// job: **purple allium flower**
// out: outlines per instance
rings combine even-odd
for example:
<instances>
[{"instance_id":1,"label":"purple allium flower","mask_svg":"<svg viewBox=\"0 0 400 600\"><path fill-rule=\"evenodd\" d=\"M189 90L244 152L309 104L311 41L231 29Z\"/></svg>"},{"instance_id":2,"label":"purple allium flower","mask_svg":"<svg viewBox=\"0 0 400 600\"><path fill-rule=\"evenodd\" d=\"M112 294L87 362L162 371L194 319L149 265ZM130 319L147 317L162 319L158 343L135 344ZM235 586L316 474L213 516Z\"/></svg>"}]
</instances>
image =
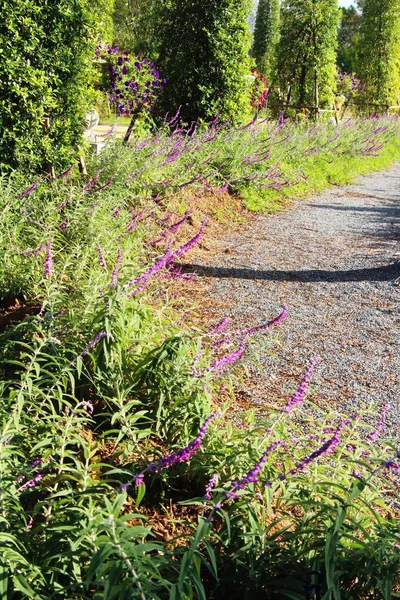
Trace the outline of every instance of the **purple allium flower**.
<instances>
[{"instance_id":1,"label":"purple allium flower","mask_svg":"<svg viewBox=\"0 0 400 600\"><path fill-rule=\"evenodd\" d=\"M382 432L386 417L387 414L390 409L390 405L386 404L383 409L378 422L375 430L368 435L368 439L372 442L375 442L380 436Z\"/></svg>"},{"instance_id":2,"label":"purple allium flower","mask_svg":"<svg viewBox=\"0 0 400 600\"><path fill-rule=\"evenodd\" d=\"M45 262L45 279L49 279L54 272L53 255L53 239L52 239L48 242L47 246L47 250Z\"/></svg>"},{"instance_id":3,"label":"purple allium flower","mask_svg":"<svg viewBox=\"0 0 400 600\"><path fill-rule=\"evenodd\" d=\"M121 491L126 492L128 491L131 486L131 484L129 483L125 484L121 484L119 487Z\"/></svg>"},{"instance_id":4,"label":"purple allium flower","mask_svg":"<svg viewBox=\"0 0 400 600\"><path fill-rule=\"evenodd\" d=\"M99 263L101 268L106 269L106 261L105 257L104 252L101 245L99 244L98 243L97 250L98 248L99 259Z\"/></svg>"},{"instance_id":5,"label":"purple allium flower","mask_svg":"<svg viewBox=\"0 0 400 600\"><path fill-rule=\"evenodd\" d=\"M296 391L290 398L284 410L286 413L290 414L297 405L303 402L304 399L307 392L312 373L316 365L321 358L317 356L311 360L310 364L306 371L300 384Z\"/></svg>"},{"instance_id":6,"label":"purple allium flower","mask_svg":"<svg viewBox=\"0 0 400 600\"><path fill-rule=\"evenodd\" d=\"M120 268L123 262L122 250L119 246L118 248L117 260L112 274L112 275L110 287L114 289L117 285L118 276Z\"/></svg>"},{"instance_id":7,"label":"purple allium flower","mask_svg":"<svg viewBox=\"0 0 400 600\"><path fill-rule=\"evenodd\" d=\"M219 480L219 476L218 474L214 474L210 479L206 487L205 498L210 499L211 499L212 495L211 493L214 488L217 484Z\"/></svg>"},{"instance_id":8,"label":"purple allium flower","mask_svg":"<svg viewBox=\"0 0 400 600\"><path fill-rule=\"evenodd\" d=\"M202 445L210 422L218 416L220 416L220 413L212 413L206 420L201 427L196 438L190 442L187 446L153 463L150 463L147 470L151 472L159 472L176 464L187 461L198 452Z\"/></svg>"},{"instance_id":9,"label":"purple allium flower","mask_svg":"<svg viewBox=\"0 0 400 600\"><path fill-rule=\"evenodd\" d=\"M39 177L32 185L32 186L20 194L18 197L20 199L29 195L35 191L38 186L38 185L41 180Z\"/></svg>"}]
</instances>

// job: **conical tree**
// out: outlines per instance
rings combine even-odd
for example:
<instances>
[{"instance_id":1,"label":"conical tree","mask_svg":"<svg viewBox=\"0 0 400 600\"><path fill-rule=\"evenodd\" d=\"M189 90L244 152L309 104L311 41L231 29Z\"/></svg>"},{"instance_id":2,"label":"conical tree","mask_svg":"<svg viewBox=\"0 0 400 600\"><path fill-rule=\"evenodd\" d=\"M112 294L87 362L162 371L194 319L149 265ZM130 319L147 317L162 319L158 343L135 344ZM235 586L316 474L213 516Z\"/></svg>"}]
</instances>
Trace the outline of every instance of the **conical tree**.
<instances>
[{"instance_id":1,"label":"conical tree","mask_svg":"<svg viewBox=\"0 0 400 600\"><path fill-rule=\"evenodd\" d=\"M360 35L358 49L358 74L365 87L365 101L382 105L396 105L400 100L400 0L364 0Z\"/></svg>"},{"instance_id":2,"label":"conical tree","mask_svg":"<svg viewBox=\"0 0 400 600\"><path fill-rule=\"evenodd\" d=\"M280 0L259 0L256 17L254 33L254 39L252 51L252 55L255 59L258 70L266 77L268 82L271 80L272 71L274 66L275 60L276 49L279 38L279 26L280 4Z\"/></svg>"},{"instance_id":3,"label":"conical tree","mask_svg":"<svg viewBox=\"0 0 400 600\"><path fill-rule=\"evenodd\" d=\"M174 110L181 105L181 118L190 123L198 118L209 119L219 114L221 119L232 117L234 121L239 121L249 112L250 61L249 57L250 33L247 18L250 9L248 0L170 0L162 11L160 56L158 63L161 72L167 81L164 91L162 108L165 112Z\"/></svg>"},{"instance_id":4,"label":"conical tree","mask_svg":"<svg viewBox=\"0 0 400 600\"><path fill-rule=\"evenodd\" d=\"M337 39L340 15L337 0L283 0L281 8L281 32L278 50L278 66L279 86L284 99L287 103L304 104L310 104L317 107L324 105L330 106L333 101L335 89L336 57Z\"/></svg>"}]
</instances>

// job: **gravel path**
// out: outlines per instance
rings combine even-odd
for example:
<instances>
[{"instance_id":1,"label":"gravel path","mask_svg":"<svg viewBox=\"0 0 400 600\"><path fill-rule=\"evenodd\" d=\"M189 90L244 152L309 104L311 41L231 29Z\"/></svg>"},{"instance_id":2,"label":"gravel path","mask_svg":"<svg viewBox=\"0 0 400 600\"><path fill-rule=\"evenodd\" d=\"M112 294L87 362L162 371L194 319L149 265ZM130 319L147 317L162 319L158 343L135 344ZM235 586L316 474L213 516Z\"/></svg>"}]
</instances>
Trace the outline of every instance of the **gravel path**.
<instances>
[{"instance_id":1,"label":"gravel path","mask_svg":"<svg viewBox=\"0 0 400 600\"><path fill-rule=\"evenodd\" d=\"M391 406L392 434L400 434L399 393L400 389L399 314L400 280L400 164L390 170L362 178L354 185L329 190L314 199L293 204L287 211L259 217L227 238L218 241L210 259L199 260L184 268L197 272L210 298L215 319L227 315L232 318L234 330L270 320L277 315L284 304L288 306L290 316L280 328L279 347L263 354L261 368L256 369L244 393L250 403L264 405L284 399L297 383L309 359L317 353L323 358L313 379L319 386L313 396L317 403L346 411L354 411L359 403L383 405L388 402Z\"/></svg>"}]
</instances>

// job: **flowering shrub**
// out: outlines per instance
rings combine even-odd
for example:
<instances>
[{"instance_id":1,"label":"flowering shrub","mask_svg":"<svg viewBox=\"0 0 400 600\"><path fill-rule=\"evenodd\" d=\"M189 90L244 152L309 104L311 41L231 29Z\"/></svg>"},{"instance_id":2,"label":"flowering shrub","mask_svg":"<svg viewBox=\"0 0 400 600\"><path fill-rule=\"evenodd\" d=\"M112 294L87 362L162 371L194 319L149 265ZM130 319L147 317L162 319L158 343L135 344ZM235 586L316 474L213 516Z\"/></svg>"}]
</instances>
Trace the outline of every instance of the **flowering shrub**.
<instances>
[{"instance_id":1,"label":"flowering shrub","mask_svg":"<svg viewBox=\"0 0 400 600\"><path fill-rule=\"evenodd\" d=\"M284 327L290 307L240 331L228 317L193 330L186 323L188 306L176 298L176 279L185 276L174 263L187 256L208 231L204 218L197 214L193 196L204 192L216 195L229 189L281 192L301 179L303 165L315 171L322 162L342 160L352 168L355 159L367 162L389 138L400 137L396 119L366 120L331 128L327 125L297 127L288 122L255 121L235 129L214 121L204 128L181 129L174 114L165 129L127 146L115 141L88 165L92 179L80 182L71 168L62 171L53 183L40 178L31 183L19 172L0 181L0 251L0 296L5 304L20 306L16 316L7 310L0 314L0 502L1 506L0 541L1 590L8 597L97 599L102 598L233 598L280 597L303 598L308 571L320 571L324 597L389 598L399 581L398 514L399 456L386 431L391 408L363 409L344 415L306 403L318 358L305 357L304 374L281 408L265 414L239 413L236 424L231 418L237 369L256 344L273 345L272 331Z\"/></svg>"},{"instance_id":2,"label":"flowering shrub","mask_svg":"<svg viewBox=\"0 0 400 600\"><path fill-rule=\"evenodd\" d=\"M352 73L347 73L337 72L337 91L338 95L343 97L347 105L354 100L356 100L359 94L365 87L365 85L361 83L360 79L356 75Z\"/></svg>"},{"instance_id":3,"label":"flowering shrub","mask_svg":"<svg viewBox=\"0 0 400 600\"><path fill-rule=\"evenodd\" d=\"M252 87L251 92L251 104L252 108L258 111L265 107L267 101L268 95L268 88L266 78L255 68L251 71L254 78Z\"/></svg>"},{"instance_id":4,"label":"flowering shrub","mask_svg":"<svg viewBox=\"0 0 400 600\"><path fill-rule=\"evenodd\" d=\"M126 51L122 51L117 47L113 47L108 44L104 46L98 46L95 55L107 60L110 79L109 82L108 99L114 105L116 113L120 116L130 116L134 113L139 114L151 112L157 98L167 80L161 78L159 72L156 68L153 61L150 61L141 55L133 56Z\"/></svg>"}]
</instances>

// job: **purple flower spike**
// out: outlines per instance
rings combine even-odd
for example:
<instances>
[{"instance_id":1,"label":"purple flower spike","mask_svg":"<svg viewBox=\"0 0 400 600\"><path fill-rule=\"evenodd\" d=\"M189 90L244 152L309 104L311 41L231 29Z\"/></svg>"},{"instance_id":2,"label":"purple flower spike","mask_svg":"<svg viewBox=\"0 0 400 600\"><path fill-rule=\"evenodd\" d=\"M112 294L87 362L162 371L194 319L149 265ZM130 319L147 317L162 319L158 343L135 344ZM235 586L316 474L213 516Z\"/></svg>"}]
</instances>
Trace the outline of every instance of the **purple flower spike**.
<instances>
[{"instance_id":1,"label":"purple flower spike","mask_svg":"<svg viewBox=\"0 0 400 600\"><path fill-rule=\"evenodd\" d=\"M98 170L95 176L83 189L84 191L88 191L92 189L99 179L100 173L102 171Z\"/></svg>"},{"instance_id":2,"label":"purple flower spike","mask_svg":"<svg viewBox=\"0 0 400 600\"><path fill-rule=\"evenodd\" d=\"M173 257L174 260L184 255L196 245L200 240L203 236L206 224L206 220L204 220L201 225L199 232L190 240L185 244L181 246L174 252Z\"/></svg>"},{"instance_id":3,"label":"purple flower spike","mask_svg":"<svg viewBox=\"0 0 400 600\"><path fill-rule=\"evenodd\" d=\"M118 247L118 251L116 264L113 272L112 275L110 287L114 289L117 285L119 271L123 261L122 251L120 247Z\"/></svg>"},{"instance_id":4,"label":"purple flower spike","mask_svg":"<svg viewBox=\"0 0 400 600\"><path fill-rule=\"evenodd\" d=\"M346 419L339 425L335 431L333 436L328 440L319 448L311 454L300 461L294 468L289 471L289 474L292 475L296 474L301 471L312 462L321 456L325 455L332 451L336 449L339 444L341 440L340 436L345 426L349 425L351 421L350 419ZM283 481L288 476L282 475L278 478Z\"/></svg>"},{"instance_id":5,"label":"purple flower spike","mask_svg":"<svg viewBox=\"0 0 400 600\"><path fill-rule=\"evenodd\" d=\"M226 329L230 322L230 318L225 316L219 321L217 325L213 327L210 331L210 335L216 334L220 333Z\"/></svg>"},{"instance_id":6,"label":"purple flower spike","mask_svg":"<svg viewBox=\"0 0 400 600\"><path fill-rule=\"evenodd\" d=\"M147 470L151 472L160 472L176 464L187 461L198 452L202 445L209 425L211 421L220 415L220 413L212 413L206 420L200 429L196 438L185 447L165 457L154 463L150 463Z\"/></svg>"},{"instance_id":7,"label":"purple flower spike","mask_svg":"<svg viewBox=\"0 0 400 600\"><path fill-rule=\"evenodd\" d=\"M278 325L286 319L288 315L288 311L286 305L280 314L274 319L268 322L251 328L245 331L243 335L247 337L268 329L274 326Z\"/></svg>"},{"instance_id":8,"label":"purple flower spike","mask_svg":"<svg viewBox=\"0 0 400 600\"><path fill-rule=\"evenodd\" d=\"M53 257L53 239L51 239L49 243L47 245L47 250L45 262L45 279L49 279L54 272Z\"/></svg>"},{"instance_id":9,"label":"purple flower spike","mask_svg":"<svg viewBox=\"0 0 400 600\"><path fill-rule=\"evenodd\" d=\"M39 184L41 180L40 178L34 182L32 186L20 194L18 197L20 199L29 195L35 191Z\"/></svg>"},{"instance_id":10,"label":"purple flower spike","mask_svg":"<svg viewBox=\"0 0 400 600\"><path fill-rule=\"evenodd\" d=\"M259 479L260 474L263 467L271 453L279 446L284 442L278 441L272 443L262 455L258 462L254 466L243 478L237 481L233 481L231 484L231 488L226 492L226 497L232 499L236 499L240 490L245 488L248 484L253 483L257 483Z\"/></svg>"},{"instance_id":11,"label":"purple flower spike","mask_svg":"<svg viewBox=\"0 0 400 600\"><path fill-rule=\"evenodd\" d=\"M237 349L229 354L226 355L219 359L214 360L209 369L206 373L216 373L220 375L224 372L229 365L235 363L242 358L246 350L245 339L242 339Z\"/></svg>"},{"instance_id":12,"label":"purple flower spike","mask_svg":"<svg viewBox=\"0 0 400 600\"><path fill-rule=\"evenodd\" d=\"M72 164L69 168L58 176L58 179L67 178L72 171L74 167L74 164Z\"/></svg>"},{"instance_id":13,"label":"purple flower spike","mask_svg":"<svg viewBox=\"0 0 400 600\"><path fill-rule=\"evenodd\" d=\"M214 488L218 483L219 479L219 475L218 474L214 474L210 479L206 487L205 498L210 499L212 497L211 493Z\"/></svg>"},{"instance_id":14,"label":"purple flower spike","mask_svg":"<svg viewBox=\"0 0 400 600\"><path fill-rule=\"evenodd\" d=\"M98 243L97 250L98 248L99 259L99 263L101 268L106 269L106 261L105 257L104 252L101 245L99 244Z\"/></svg>"},{"instance_id":15,"label":"purple flower spike","mask_svg":"<svg viewBox=\"0 0 400 600\"><path fill-rule=\"evenodd\" d=\"M320 357L316 356L311 362L303 377L302 381L296 391L291 397L288 402L284 410L286 413L290 414L297 405L303 402L304 399L307 392L312 373L316 365L319 361Z\"/></svg>"},{"instance_id":16,"label":"purple flower spike","mask_svg":"<svg viewBox=\"0 0 400 600\"><path fill-rule=\"evenodd\" d=\"M387 414L390 409L390 405L385 405L383 409L378 422L375 430L368 435L368 438L371 442L375 442L380 436L382 432L386 417Z\"/></svg>"},{"instance_id":17,"label":"purple flower spike","mask_svg":"<svg viewBox=\"0 0 400 600\"><path fill-rule=\"evenodd\" d=\"M105 337L109 339L114 340L112 334L104 331L103 332L99 332L89 344L88 348L84 349L81 354L77 356L77 359L81 359L88 354L89 354L90 350L94 349L97 344ZM71 362L71 365L74 365L76 361L75 360Z\"/></svg>"}]
</instances>

